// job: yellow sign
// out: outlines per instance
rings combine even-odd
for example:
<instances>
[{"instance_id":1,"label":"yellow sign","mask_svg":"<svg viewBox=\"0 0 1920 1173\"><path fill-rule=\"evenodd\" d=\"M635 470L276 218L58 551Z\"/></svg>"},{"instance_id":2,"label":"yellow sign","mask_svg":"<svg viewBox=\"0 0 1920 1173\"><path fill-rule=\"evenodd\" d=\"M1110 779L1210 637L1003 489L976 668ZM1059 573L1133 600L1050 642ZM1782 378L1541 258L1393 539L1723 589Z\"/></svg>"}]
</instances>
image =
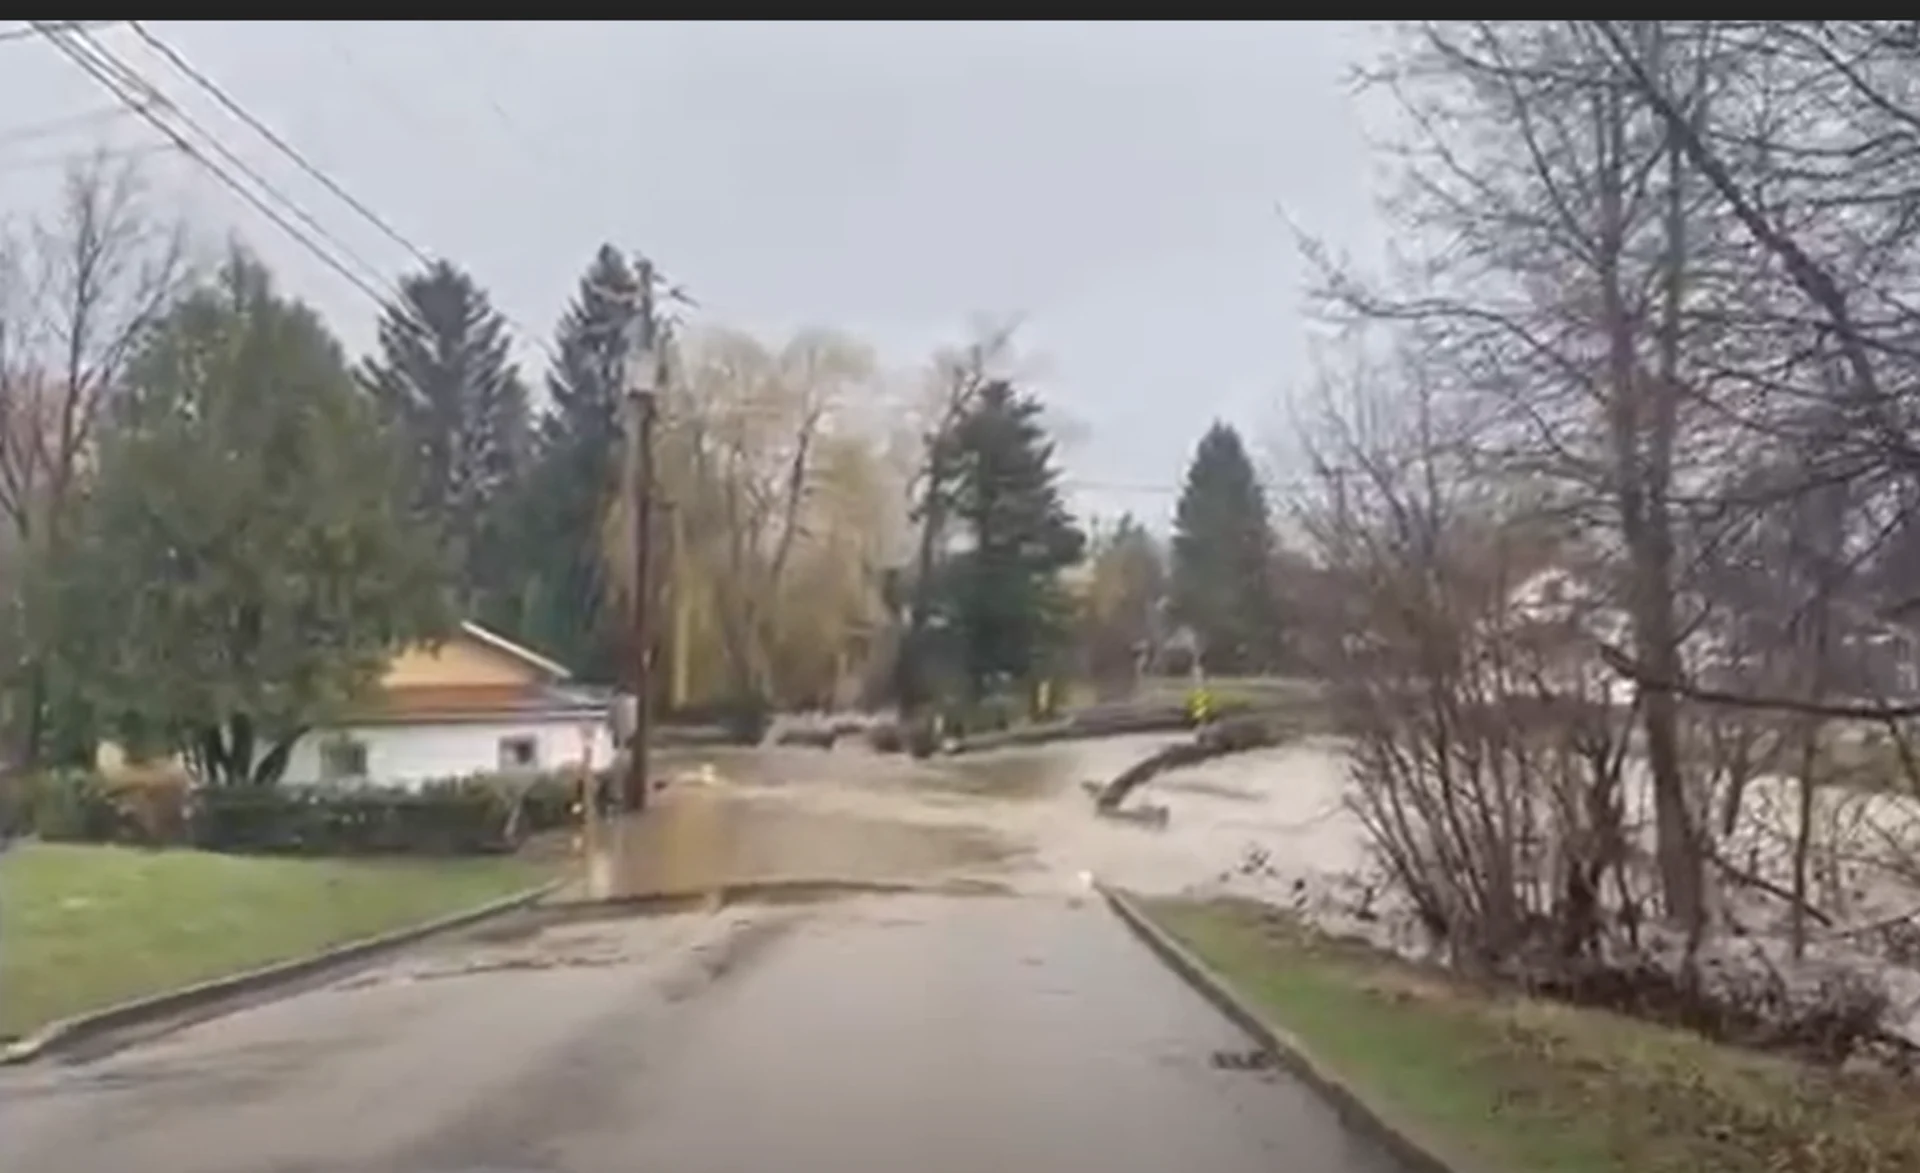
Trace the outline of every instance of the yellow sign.
<instances>
[{"instance_id":1,"label":"yellow sign","mask_svg":"<svg viewBox=\"0 0 1920 1173\"><path fill-rule=\"evenodd\" d=\"M1203 725L1212 720L1215 714L1215 703L1212 694L1206 688L1196 688L1189 693L1187 706L1189 717L1195 725Z\"/></svg>"}]
</instances>

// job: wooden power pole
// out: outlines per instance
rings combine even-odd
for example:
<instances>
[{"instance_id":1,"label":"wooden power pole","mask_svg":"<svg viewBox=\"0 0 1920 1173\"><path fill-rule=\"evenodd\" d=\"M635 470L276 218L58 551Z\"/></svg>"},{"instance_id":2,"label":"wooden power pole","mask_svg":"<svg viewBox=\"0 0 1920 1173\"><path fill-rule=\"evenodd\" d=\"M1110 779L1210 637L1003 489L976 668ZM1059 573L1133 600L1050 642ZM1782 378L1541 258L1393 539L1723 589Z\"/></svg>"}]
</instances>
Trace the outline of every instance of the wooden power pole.
<instances>
[{"instance_id":1,"label":"wooden power pole","mask_svg":"<svg viewBox=\"0 0 1920 1173\"><path fill-rule=\"evenodd\" d=\"M649 794L648 754L651 722L653 617L652 538L654 505L656 392L660 371L654 297L655 272L651 263L643 258L636 264L638 306L632 326L626 367L631 422L632 464L633 587L630 606L631 671L634 709L623 806L632 812L645 809Z\"/></svg>"}]
</instances>

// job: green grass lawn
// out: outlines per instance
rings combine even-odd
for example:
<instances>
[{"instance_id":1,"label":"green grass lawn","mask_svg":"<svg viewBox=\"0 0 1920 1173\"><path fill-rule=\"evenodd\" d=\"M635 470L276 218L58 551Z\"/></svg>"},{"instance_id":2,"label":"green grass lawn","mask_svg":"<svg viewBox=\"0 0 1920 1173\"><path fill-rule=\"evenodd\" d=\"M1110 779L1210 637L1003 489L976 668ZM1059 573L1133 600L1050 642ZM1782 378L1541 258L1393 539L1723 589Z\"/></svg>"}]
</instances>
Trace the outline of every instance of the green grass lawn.
<instances>
[{"instance_id":1,"label":"green grass lawn","mask_svg":"<svg viewBox=\"0 0 1920 1173\"><path fill-rule=\"evenodd\" d=\"M1498 1173L1883 1173L1920 1170L1920 1118L1913 1085L1877 1076L1841 1076L1710 1043L1702 1038L1597 1011L1480 991L1354 945L1310 934L1277 913L1240 902L1154 901L1146 909L1349 1085L1471 1168Z\"/></svg>"},{"instance_id":2,"label":"green grass lawn","mask_svg":"<svg viewBox=\"0 0 1920 1173\"><path fill-rule=\"evenodd\" d=\"M511 858L432 860L313 860L220 855L193 851L25 843L0 856L0 1037L23 1034L54 1019L135 997L297 956L471 907L536 884L549 874L537 865Z\"/></svg>"}]
</instances>

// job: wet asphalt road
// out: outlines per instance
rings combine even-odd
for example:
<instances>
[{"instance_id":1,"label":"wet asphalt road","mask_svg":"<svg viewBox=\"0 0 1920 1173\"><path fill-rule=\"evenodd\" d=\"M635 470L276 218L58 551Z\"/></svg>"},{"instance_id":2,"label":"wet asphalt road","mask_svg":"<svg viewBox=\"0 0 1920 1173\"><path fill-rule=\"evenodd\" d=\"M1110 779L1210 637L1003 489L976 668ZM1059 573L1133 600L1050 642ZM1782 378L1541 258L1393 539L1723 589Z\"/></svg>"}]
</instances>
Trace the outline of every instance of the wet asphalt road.
<instances>
[{"instance_id":1,"label":"wet asphalt road","mask_svg":"<svg viewBox=\"0 0 1920 1173\"><path fill-rule=\"evenodd\" d=\"M835 1173L871 1169L974 1173L997 1168L1122 1173L1386 1173L1395 1166L1341 1127L1331 1109L1282 1075L1217 1067L1215 1054L1245 1050L1248 1041L1167 971L1097 902L1063 898L889 896L807 906L555 926L521 940L452 942L297 996L213 1020L88 1063L0 1071L0 1168L10 1173L452 1173L669 1171L673 1173Z\"/></svg>"}]
</instances>

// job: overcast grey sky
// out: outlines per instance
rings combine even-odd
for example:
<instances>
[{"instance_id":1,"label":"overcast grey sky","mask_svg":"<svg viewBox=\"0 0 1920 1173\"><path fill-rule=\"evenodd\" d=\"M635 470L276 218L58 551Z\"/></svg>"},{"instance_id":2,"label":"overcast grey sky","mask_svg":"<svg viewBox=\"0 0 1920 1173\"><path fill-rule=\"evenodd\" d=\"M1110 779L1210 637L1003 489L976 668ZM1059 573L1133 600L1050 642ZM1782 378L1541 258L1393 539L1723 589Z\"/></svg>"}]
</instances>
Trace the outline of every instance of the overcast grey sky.
<instances>
[{"instance_id":1,"label":"overcast grey sky","mask_svg":"<svg viewBox=\"0 0 1920 1173\"><path fill-rule=\"evenodd\" d=\"M1041 392L1081 426L1066 459L1082 506L1132 509L1159 522L1197 435L1215 415L1236 422L1261 444L1282 424L1281 397L1308 380L1302 270L1276 206L1333 244L1366 252L1378 245L1360 117L1342 76L1366 49L1364 29L1317 23L548 23L152 22L149 27L412 240L469 268L515 321L546 335L593 250L605 239L649 252L701 302L700 316L770 332L818 323L864 336L892 363L912 364L935 345L960 340L977 314L1023 316L1022 345L1042 360ZM135 118L86 117L112 100L47 43L30 38L0 44L0 206L13 213L48 198L57 156L103 135L121 146L159 140ZM96 34L386 275L398 275L412 258L212 103L123 28ZM235 227L357 347L370 337L370 301L217 185L164 157L155 162L204 228ZM34 129L70 115L82 120L55 134Z\"/></svg>"}]
</instances>

